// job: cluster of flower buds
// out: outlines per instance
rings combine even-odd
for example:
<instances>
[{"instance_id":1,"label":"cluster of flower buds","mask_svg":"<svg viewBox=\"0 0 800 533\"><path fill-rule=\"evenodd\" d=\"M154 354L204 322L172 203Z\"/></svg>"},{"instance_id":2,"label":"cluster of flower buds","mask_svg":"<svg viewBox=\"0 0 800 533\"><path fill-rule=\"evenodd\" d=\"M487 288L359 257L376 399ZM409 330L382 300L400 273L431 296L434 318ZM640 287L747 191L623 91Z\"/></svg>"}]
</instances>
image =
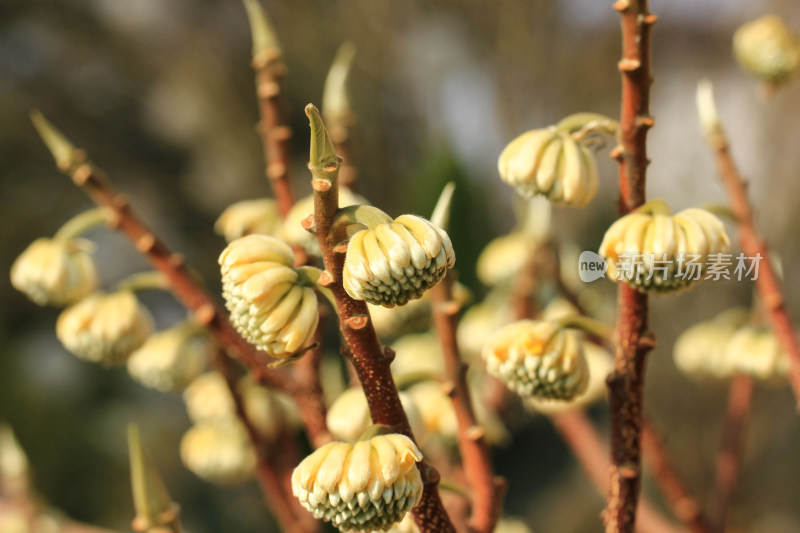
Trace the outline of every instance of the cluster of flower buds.
<instances>
[{"instance_id":1,"label":"cluster of flower buds","mask_svg":"<svg viewBox=\"0 0 800 533\"><path fill-rule=\"evenodd\" d=\"M208 421L195 424L183 436L180 446L180 456L185 466L199 477L213 483L222 484L233 484L247 480L252 476L256 465L256 456L244 425L236 419L226 421Z\"/></svg>"},{"instance_id":2,"label":"cluster of flower buds","mask_svg":"<svg viewBox=\"0 0 800 533\"><path fill-rule=\"evenodd\" d=\"M307 344L318 324L318 308L316 294L312 288L301 283L297 270L293 268L294 256L290 247L278 239L263 235L250 235L232 241L220 255L219 262L221 266L223 293L232 321L239 332L251 343L272 356L282 358L292 356Z\"/></svg>"},{"instance_id":3,"label":"cluster of flower buds","mask_svg":"<svg viewBox=\"0 0 800 533\"><path fill-rule=\"evenodd\" d=\"M440 281L454 264L455 256L450 239L446 232L427 220L413 215L401 215L395 219L379 223L370 228L356 232L349 240L343 272L343 287L352 298L387 307L400 306L413 299L419 298L431 287Z\"/></svg>"},{"instance_id":4,"label":"cluster of flower buds","mask_svg":"<svg viewBox=\"0 0 800 533\"><path fill-rule=\"evenodd\" d=\"M633 212L620 218L607 230L599 249L599 254L608 261L608 275L613 279L620 280L641 291L670 292L686 288L705 276L711 257L730 252L730 240L723 224L716 216L704 209L690 208L673 215L666 204L659 200L650 202Z\"/></svg>"},{"instance_id":5,"label":"cluster of flower buds","mask_svg":"<svg viewBox=\"0 0 800 533\"><path fill-rule=\"evenodd\" d=\"M800 70L800 42L779 16L767 15L743 25L735 32L733 40L733 51L734 55L743 68L750 73L771 84L778 84L787 80Z\"/></svg>"},{"instance_id":6,"label":"cluster of flower buds","mask_svg":"<svg viewBox=\"0 0 800 533\"><path fill-rule=\"evenodd\" d=\"M589 381L589 372L584 353L583 343L578 333L548 321L522 320L510 324L495 332L485 343L482 353L488 373L503 381L507 387L522 397L569 401L583 393Z\"/></svg>"},{"instance_id":7,"label":"cluster of flower buds","mask_svg":"<svg viewBox=\"0 0 800 533\"><path fill-rule=\"evenodd\" d=\"M378 435L355 443L333 442L318 449L302 461L294 470L291 481L294 496L317 518L330 522L342 531L364 531L385 530L401 520L421 499L423 488L421 477L415 463L422 461L422 454L408 437L398 434Z\"/></svg>"},{"instance_id":8,"label":"cluster of flower buds","mask_svg":"<svg viewBox=\"0 0 800 533\"><path fill-rule=\"evenodd\" d=\"M789 369L789 359L773 332L763 327L748 324L751 315L748 309L735 308L722 313L710 321L697 324L686 330L677 340L674 347L674 359L678 368L688 375L701 378L707 377L725 379L741 374L764 380L779 380L785 378Z\"/></svg>"},{"instance_id":9,"label":"cluster of flower buds","mask_svg":"<svg viewBox=\"0 0 800 533\"><path fill-rule=\"evenodd\" d=\"M297 201L290 210L277 235L282 240L292 246L300 247L310 256L319 257L321 252L315 236L302 227L302 221L314 212L314 196L307 196ZM338 207L344 207L354 205L369 205L369 200L353 192L346 187L339 187Z\"/></svg>"},{"instance_id":10,"label":"cluster of flower buds","mask_svg":"<svg viewBox=\"0 0 800 533\"><path fill-rule=\"evenodd\" d=\"M592 131L594 123L599 122L605 125L611 121L594 115L581 114L568 117L556 126L533 130L523 133L508 144L499 157L498 168L501 179L513 187L524 197L541 194L554 204L582 207L588 204L595 196L598 188L598 168L593 153L582 141L583 137Z\"/></svg>"}]
</instances>

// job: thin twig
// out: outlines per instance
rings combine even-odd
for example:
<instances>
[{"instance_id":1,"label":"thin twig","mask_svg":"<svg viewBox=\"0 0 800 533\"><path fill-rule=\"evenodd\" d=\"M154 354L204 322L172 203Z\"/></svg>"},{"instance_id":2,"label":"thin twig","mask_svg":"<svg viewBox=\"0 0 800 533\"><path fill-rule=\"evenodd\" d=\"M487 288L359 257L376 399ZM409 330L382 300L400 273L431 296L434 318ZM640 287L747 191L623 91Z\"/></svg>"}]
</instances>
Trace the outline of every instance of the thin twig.
<instances>
[{"instance_id":1,"label":"thin twig","mask_svg":"<svg viewBox=\"0 0 800 533\"><path fill-rule=\"evenodd\" d=\"M712 500L710 513L713 533L724 533L731 499L738 483L741 462L744 445L745 431L750 412L754 386L753 380L750 376L740 375L733 378L729 390L729 397L721 446L717 456L715 487Z\"/></svg>"},{"instance_id":2,"label":"thin twig","mask_svg":"<svg viewBox=\"0 0 800 533\"><path fill-rule=\"evenodd\" d=\"M646 416L643 422L643 439L644 457L652 474L672 509L676 517L687 526L692 533L710 533L710 528L700 506L688 489L673 463L662 437L658 433Z\"/></svg>"},{"instance_id":3,"label":"thin twig","mask_svg":"<svg viewBox=\"0 0 800 533\"><path fill-rule=\"evenodd\" d=\"M637 503L641 481L641 437L643 384L646 354L654 347L654 340L648 333L648 296L620 282L618 290L617 341L614 372L608 377L611 411L611 467L607 509L604 516L607 533L632 533L635 524ZM622 58L618 65L621 73L622 89L619 138L620 144L614 151L620 167L619 179L620 194L619 213L623 216L644 203L647 164L646 135L654 120L649 116L649 94L652 81L650 69L650 30L657 17L649 13L647 0L619 0L613 7L620 13L622 33Z\"/></svg>"},{"instance_id":4,"label":"thin twig","mask_svg":"<svg viewBox=\"0 0 800 533\"><path fill-rule=\"evenodd\" d=\"M374 424L390 426L413 439L413 435L390 370L391 352L382 350L365 302L352 299L345 291L342 282L342 275L346 248L340 245L343 235L337 235L334 231L334 219L338 206L338 189L337 176L340 163L333 150L332 144L316 108L310 105L305 109L311 123L311 160L309 167L312 173L312 188L314 192L314 215L306 221L306 227L315 234L321 249L326 271L318 282L331 290L337 303L341 334L350 353L350 358L363 388ZM455 529L442 503L437 487L440 475L433 467L423 462L419 466L424 485L422 500L413 511L416 522L422 533L455 533Z\"/></svg>"},{"instance_id":5,"label":"thin twig","mask_svg":"<svg viewBox=\"0 0 800 533\"><path fill-rule=\"evenodd\" d=\"M466 378L467 367L460 357L456 335L460 305L452 299L452 279L449 276L431 290L434 324L443 349L446 378L458 425L458 441L466 480L471 490L471 514L468 525L469 530L476 533L492 533L500 515L505 484L501 478L495 478L485 432L478 422L473 409L470 393Z\"/></svg>"}]
</instances>

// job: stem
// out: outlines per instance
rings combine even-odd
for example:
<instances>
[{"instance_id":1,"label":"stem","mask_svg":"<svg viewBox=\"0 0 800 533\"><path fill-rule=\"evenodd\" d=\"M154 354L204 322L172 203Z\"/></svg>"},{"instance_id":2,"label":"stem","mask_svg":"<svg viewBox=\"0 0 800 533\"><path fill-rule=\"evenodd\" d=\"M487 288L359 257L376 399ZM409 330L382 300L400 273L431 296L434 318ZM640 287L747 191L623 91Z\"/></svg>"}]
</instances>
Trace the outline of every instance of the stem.
<instances>
[{"instance_id":1,"label":"stem","mask_svg":"<svg viewBox=\"0 0 800 533\"><path fill-rule=\"evenodd\" d=\"M607 378L611 410L611 462L607 508L604 517L607 533L631 533L634 529L641 478L641 439L643 386L646 354L654 347L654 339L648 333L648 296L624 284L618 284L617 344L615 356L615 371ZM618 65L621 75L622 88L619 139L621 144L613 152L620 166L619 179L620 188L619 213L623 216L645 203L646 168L648 164L646 145L647 132L654 122L649 113L649 92L652 81L650 69L650 31L657 18L649 12L647 0L618 0L614 7L621 15L622 58Z\"/></svg>"},{"instance_id":2,"label":"stem","mask_svg":"<svg viewBox=\"0 0 800 533\"><path fill-rule=\"evenodd\" d=\"M147 272L135 273L119 281L115 286L115 290L127 290L135 292L147 290L161 290L170 291L170 286L169 281L161 271L149 271Z\"/></svg>"},{"instance_id":3,"label":"stem","mask_svg":"<svg viewBox=\"0 0 800 533\"><path fill-rule=\"evenodd\" d=\"M758 274L755 280L768 320L779 341L788 355L790 362L790 380L800 410L800 343L793 327L792 321L786 306L784 294L765 242L755 229L754 212L747 195L747 185L730 153L728 140L716 112L710 86L702 84L698 91L698 106L708 143L715 155L718 172L729 196L731 207L738 222L738 231L740 247L748 257L761 258Z\"/></svg>"},{"instance_id":4,"label":"stem","mask_svg":"<svg viewBox=\"0 0 800 533\"><path fill-rule=\"evenodd\" d=\"M614 329L610 326L597 320L584 316L568 316L555 321L561 327L577 329L612 343L614 339Z\"/></svg>"},{"instance_id":5,"label":"stem","mask_svg":"<svg viewBox=\"0 0 800 533\"><path fill-rule=\"evenodd\" d=\"M456 333L458 324L460 305L452 299L452 278L448 276L431 290L434 324L442 346L447 381L446 385L453 404L458 426L458 440L465 476L471 490L472 510L468 525L469 531L477 533L490 533L494 530L501 511L503 495L505 491L505 481L495 477L484 429L479 425L472 406L469 388L466 380L467 365L463 363L459 353Z\"/></svg>"},{"instance_id":6,"label":"stem","mask_svg":"<svg viewBox=\"0 0 800 533\"><path fill-rule=\"evenodd\" d=\"M65 223L56 233L53 238L55 240L68 241L76 238L93 228L101 224L105 224L109 220L108 209L98 207L83 212L77 215Z\"/></svg>"},{"instance_id":7,"label":"stem","mask_svg":"<svg viewBox=\"0 0 800 533\"><path fill-rule=\"evenodd\" d=\"M584 112L574 114L566 117L557 123L555 127L559 132L569 133L599 131L613 135L617 133L619 125L615 120L600 114Z\"/></svg>"},{"instance_id":8,"label":"stem","mask_svg":"<svg viewBox=\"0 0 800 533\"><path fill-rule=\"evenodd\" d=\"M662 438L657 432L651 423L645 418L643 426L643 444L645 451L644 456L648 463L652 473L677 518L687 525L691 533L707 533L711 531L700 507L685 485L673 464Z\"/></svg>"},{"instance_id":9,"label":"stem","mask_svg":"<svg viewBox=\"0 0 800 533\"><path fill-rule=\"evenodd\" d=\"M395 427L398 432L414 439L390 371L391 358L382 349L370 319L366 303L349 298L343 287L342 280L345 247L339 246L341 235L334 234L333 227L338 204L338 176L339 162L329 136L315 107L310 104L305 108L311 124L310 168L314 193L314 217L310 228L315 234L321 249L323 260L326 270L325 283L332 291L336 299L341 331L353 365L363 388L374 423ZM440 475L424 461L418 464L424 485L422 500L412 512L422 533L455 533L455 529L441 502L437 487Z\"/></svg>"},{"instance_id":10,"label":"stem","mask_svg":"<svg viewBox=\"0 0 800 533\"><path fill-rule=\"evenodd\" d=\"M749 417L754 385L751 377L744 375L740 375L733 378L729 391L729 397L722 442L717 458L716 482L711 507L712 533L724 533L726 525L729 505L738 481L743 449L746 425Z\"/></svg>"}]
</instances>

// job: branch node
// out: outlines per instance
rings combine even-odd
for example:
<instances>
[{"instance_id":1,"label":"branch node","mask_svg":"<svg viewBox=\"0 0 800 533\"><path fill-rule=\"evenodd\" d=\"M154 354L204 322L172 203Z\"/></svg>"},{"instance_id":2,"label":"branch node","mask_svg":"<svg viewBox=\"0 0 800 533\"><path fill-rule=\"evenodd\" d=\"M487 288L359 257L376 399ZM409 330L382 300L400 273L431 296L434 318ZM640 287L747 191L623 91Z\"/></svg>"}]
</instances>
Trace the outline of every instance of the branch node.
<instances>
[{"instance_id":1,"label":"branch node","mask_svg":"<svg viewBox=\"0 0 800 533\"><path fill-rule=\"evenodd\" d=\"M286 126L275 126L269 131L269 135L273 140L277 142L281 142L288 141L292 135L292 131L290 127Z\"/></svg>"},{"instance_id":2,"label":"branch node","mask_svg":"<svg viewBox=\"0 0 800 533\"><path fill-rule=\"evenodd\" d=\"M443 393L449 397L453 397L455 395L456 387L452 381L448 380L449 381L444 381L441 385L441 389Z\"/></svg>"},{"instance_id":3,"label":"branch node","mask_svg":"<svg viewBox=\"0 0 800 533\"><path fill-rule=\"evenodd\" d=\"M474 425L468 428L466 432L467 438L474 441L478 441L484 438L486 434L485 430L482 426Z\"/></svg>"},{"instance_id":4,"label":"branch node","mask_svg":"<svg viewBox=\"0 0 800 533\"><path fill-rule=\"evenodd\" d=\"M322 193L327 192L331 190L332 184L328 181L320 179L312 179L312 187L315 192Z\"/></svg>"},{"instance_id":5,"label":"branch node","mask_svg":"<svg viewBox=\"0 0 800 533\"><path fill-rule=\"evenodd\" d=\"M351 329L356 331L361 330L365 328L369 322L369 315L355 315L345 320L346 326Z\"/></svg>"},{"instance_id":6,"label":"branch node","mask_svg":"<svg viewBox=\"0 0 800 533\"><path fill-rule=\"evenodd\" d=\"M330 288L334 283L334 279L331 273L326 270L321 273L317 281L319 285L326 288Z\"/></svg>"},{"instance_id":7,"label":"branch node","mask_svg":"<svg viewBox=\"0 0 800 533\"><path fill-rule=\"evenodd\" d=\"M655 118L648 116L640 116L636 118L636 125L639 127L652 128L655 124Z\"/></svg>"},{"instance_id":8,"label":"branch node","mask_svg":"<svg viewBox=\"0 0 800 533\"><path fill-rule=\"evenodd\" d=\"M658 16L654 14L646 14L643 19L643 23L649 26L650 26L654 25L657 21L658 20Z\"/></svg>"},{"instance_id":9,"label":"branch node","mask_svg":"<svg viewBox=\"0 0 800 533\"><path fill-rule=\"evenodd\" d=\"M609 152L609 156L613 159L619 162L622 162L623 158L623 149L621 146L617 145Z\"/></svg>"},{"instance_id":10,"label":"branch node","mask_svg":"<svg viewBox=\"0 0 800 533\"><path fill-rule=\"evenodd\" d=\"M216 309L212 303L206 303L199 307L195 312L195 319L202 325L206 326L210 324L214 319L216 315Z\"/></svg>"},{"instance_id":11,"label":"branch node","mask_svg":"<svg viewBox=\"0 0 800 533\"><path fill-rule=\"evenodd\" d=\"M316 227L313 213L304 218L301 222L301 226L307 231L312 234L316 232Z\"/></svg>"},{"instance_id":12,"label":"branch node","mask_svg":"<svg viewBox=\"0 0 800 533\"><path fill-rule=\"evenodd\" d=\"M287 172L287 167L284 163L275 161L270 163L267 167L266 174L269 179L273 181L283 179Z\"/></svg>"},{"instance_id":13,"label":"branch node","mask_svg":"<svg viewBox=\"0 0 800 533\"><path fill-rule=\"evenodd\" d=\"M623 72L632 72L637 70L641 68L641 61L637 59L626 58L619 61L618 66L619 70Z\"/></svg>"},{"instance_id":14,"label":"branch node","mask_svg":"<svg viewBox=\"0 0 800 533\"><path fill-rule=\"evenodd\" d=\"M622 478L629 479L636 479L639 475L640 470L640 466L632 463L628 463L623 465L619 467L619 473Z\"/></svg>"},{"instance_id":15,"label":"branch node","mask_svg":"<svg viewBox=\"0 0 800 533\"><path fill-rule=\"evenodd\" d=\"M92 169L90 165L83 163L73 172L72 177L74 183L79 186L84 187L91 178L93 173Z\"/></svg>"},{"instance_id":16,"label":"branch node","mask_svg":"<svg viewBox=\"0 0 800 533\"><path fill-rule=\"evenodd\" d=\"M336 245L333 249L334 253L343 254L347 253L348 244L346 241Z\"/></svg>"},{"instance_id":17,"label":"branch node","mask_svg":"<svg viewBox=\"0 0 800 533\"><path fill-rule=\"evenodd\" d=\"M389 363L390 363L395 359L396 355L396 354L395 350L394 350L388 346L384 346L383 351L383 355L385 360Z\"/></svg>"},{"instance_id":18,"label":"branch node","mask_svg":"<svg viewBox=\"0 0 800 533\"><path fill-rule=\"evenodd\" d=\"M155 236L151 233L145 233L136 240L135 245L136 250L144 254L148 253L153 250L156 244L156 240Z\"/></svg>"},{"instance_id":19,"label":"branch node","mask_svg":"<svg viewBox=\"0 0 800 533\"><path fill-rule=\"evenodd\" d=\"M278 96L281 91L281 87L277 82L273 81L266 81L259 84L257 88L257 94L259 98L274 98Z\"/></svg>"},{"instance_id":20,"label":"branch node","mask_svg":"<svg viewBox=\"0 0 800 533\"><path fill-rule=\"evenodd\" d=\"M613 4L613 9L614 9L619 12L622 13L626 11L630 8L630 4L629 0L619 0Z\"/></svg>"},{"instance_id":21,"label":"branch node","mask_svg":"<svg viewBox=\"0 0 800 533\"><path fill-rule=\"evenodd\" d=\"M185 265L185 258L182 254L174 253L170 255L168 260L168 264L173 268L181 267Z\"/></svg>"}]
</instances>

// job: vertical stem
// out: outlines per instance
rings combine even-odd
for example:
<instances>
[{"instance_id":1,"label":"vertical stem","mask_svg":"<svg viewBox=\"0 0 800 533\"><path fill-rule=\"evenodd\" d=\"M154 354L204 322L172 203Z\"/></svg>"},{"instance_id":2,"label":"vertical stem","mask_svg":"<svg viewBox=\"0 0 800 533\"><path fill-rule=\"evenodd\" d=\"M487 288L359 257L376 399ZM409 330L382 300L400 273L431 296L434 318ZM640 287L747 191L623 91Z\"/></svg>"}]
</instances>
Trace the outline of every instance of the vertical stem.
<instances>
[{"instance_id":1,"label":"vertical stem","mask_svg":"<svg viewBox=\"0 0 800 533\"><path fill-rule=\"evenodd\" d=\"M654 345L654 340L648 333L648 296L624 284L620 284L618 290L617 340L614 371L608 379L611 409L611 467L607 509L605 513L606 533L630 533L634 530L637 504L641 480L641 440L643 384L646 355ZM618 65L621 73L622 90L619 138L620 144L615 151L620 170L619 184L620 188L619 213L623 216L644 203L647 165L646 136L654 122L649 113L649 92L652 81L650 67L650 30L657 17L649 13L647 0L619 0L613 7L621 14L622 58Z\"/></svg>"},{"instance_id":2,"label":"vertical stem","mask_svg":"<svg viewBox=\"0 0 800 533\"><path fill-rule=\"evenodd\" d=\"M478 424L471 402L470 393L466 379L467 367L460 357L457 340L457 329L460 307L452 298L452 279L449 275L443 281L431 289L434 323L443 351L446 377L458 425L458 441L462 459L465 477L471 489L471 514L468 527L472 533L491 533L494 529L500 514L505 483L502 479L495 478L484 430Z\"/></svg>"},{"instance_id":3,"label":"vertical stem","mask_svg":"<svg viewBox=\"0 0 800 533\"><path fill-rule=\"evenodd\" d=\"M729 505L738 482L746 425L749 417L754 385L751 376L740 375L733 378L729 391L729 397L722 443L717 458L717 466L714 495L711 506L712 533L724 533L726 525Z\"/></svg>"}]
</instances>

